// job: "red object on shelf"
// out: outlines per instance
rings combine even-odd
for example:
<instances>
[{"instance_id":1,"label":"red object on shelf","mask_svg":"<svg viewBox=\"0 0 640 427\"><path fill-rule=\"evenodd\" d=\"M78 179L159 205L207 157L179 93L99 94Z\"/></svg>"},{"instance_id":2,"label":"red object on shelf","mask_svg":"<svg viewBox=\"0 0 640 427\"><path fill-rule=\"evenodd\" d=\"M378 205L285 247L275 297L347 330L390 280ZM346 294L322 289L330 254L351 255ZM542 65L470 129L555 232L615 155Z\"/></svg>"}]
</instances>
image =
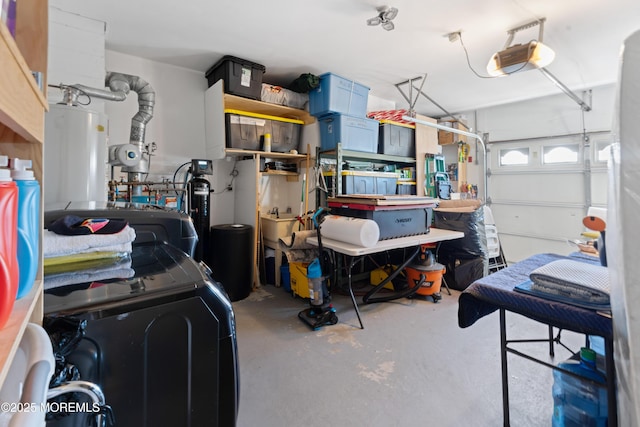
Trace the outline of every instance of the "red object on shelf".
<instances>
[{"instance_id":1,"label":"red object on shelf","mask_svg":"<svg viewBox=\"0 0 640 427\"><path fill-rule=\"evenodd\" d=\"M18 232L17 221L18 191L15 181L0 181L0 213L1 217L0 224L0 329L5 325L12 311L17 296L19 277L19 270L17 256L17 236Z\"/></svg>"},{"instance_id":2,"label":"red object on shelf","mask_svg":"<svg viewBox=\"0 0 640 427\"><path fill-rule=\"evenodd\" d=\"M394 121L392 122L414 125L414 123L402 119L403 116L407 115L408 110L402 109L398 109L394 110L385 110L368 112L366 117L380 121L383 120Z\"/></svg>"}]
</instances>

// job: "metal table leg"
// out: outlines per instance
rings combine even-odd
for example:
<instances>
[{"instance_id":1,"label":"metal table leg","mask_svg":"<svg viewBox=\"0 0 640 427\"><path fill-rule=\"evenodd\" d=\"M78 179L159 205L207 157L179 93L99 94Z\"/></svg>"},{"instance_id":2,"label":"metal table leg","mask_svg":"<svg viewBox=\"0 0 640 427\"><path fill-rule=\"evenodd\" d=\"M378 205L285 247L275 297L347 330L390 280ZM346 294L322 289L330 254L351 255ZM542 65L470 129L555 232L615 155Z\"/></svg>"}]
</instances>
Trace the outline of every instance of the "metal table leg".
<instances>
[{"instance_id":1,"label":"metal table leg","mask_svg":"<svg viewBox=\"0 0 640 427\"><path fill-rule=\"evenodd\" d=\"M504 308L499 308L500 320L500 335L501 349L502 383L503 413L503 423L504 427L510 427L509 404L508 377L507 362L507 349L506 326L506 314Z\"/></svg>"},{"instance_id":2,"label":"metal table leg","mask_svg":"<svg viewBox=\"0 0 640 427\"><path fill-rule=\"evenodd\" d=\"M617 408L616 385L614 358L613 339L605 338L605 363L606 379L607 393L608 415L608 427L615 427L618 425L617 416Z\"/></svg>"},{"instance_id":3,"label":"metal table leg","mask_svg":"<svg viewBox=\"0 0 640 427\"><path fill-rule=\"evenodd\" d=\"M360 257L349 257L349 265L347 268L348 284L348 288L352 303L356 313L361 329L364 329L356 299L355 298L352 287L352 268L360 261Z\"/></svg>"}]
</instances>

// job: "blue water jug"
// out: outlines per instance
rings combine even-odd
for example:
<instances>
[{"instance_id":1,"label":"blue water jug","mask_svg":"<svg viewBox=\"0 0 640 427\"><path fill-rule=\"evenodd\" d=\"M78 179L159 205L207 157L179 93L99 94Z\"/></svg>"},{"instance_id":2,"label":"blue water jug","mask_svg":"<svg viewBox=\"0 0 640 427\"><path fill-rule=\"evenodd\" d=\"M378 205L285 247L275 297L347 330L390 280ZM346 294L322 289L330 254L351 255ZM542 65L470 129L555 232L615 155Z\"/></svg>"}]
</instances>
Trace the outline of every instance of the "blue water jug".
<instances>
[{"instance_id":1,"label":"blue water jug","mask_svg":"<svg viewBox=\"0 0 640 427\"><path fill-rule=\"evenodd\" d=\"M32 287L36 277L39 265L40 205L40 187L32 171L26 170L32 167L32 161L15 158L11 160L11 176L18 188L18 214L17 218L18 232L18 239L17 254L20 271L17 298L20 298L28 294Z\"/></svg>"},{"instance_id":2,"label":"blue water jug","mask_svg":"<svg viewBox=\"0 0 640 427\"><path fill-rule=\"evenodd\" d=\"M554 379L553 390L554 410L552 420L552 427L606 427L608 418L606 379L604 374L596 368L596 353L588 348L582 348L580 352L580 360L571 359L561 363L557 366L582 377L577 378L557 370L553 371Z\"/></svg>"}]
</instances>

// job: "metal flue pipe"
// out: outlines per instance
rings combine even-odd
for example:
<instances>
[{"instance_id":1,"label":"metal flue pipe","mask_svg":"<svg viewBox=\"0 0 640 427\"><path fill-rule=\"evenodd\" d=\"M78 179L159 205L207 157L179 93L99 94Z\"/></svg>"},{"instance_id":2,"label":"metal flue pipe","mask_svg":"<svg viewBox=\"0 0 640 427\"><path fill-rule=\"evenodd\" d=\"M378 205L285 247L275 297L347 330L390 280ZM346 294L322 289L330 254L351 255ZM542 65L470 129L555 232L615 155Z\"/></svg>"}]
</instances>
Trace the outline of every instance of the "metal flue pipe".
<instances>
[{"instance_id":1,"label":"metal flue pipe","mask_svg":"<svg viewBox=\"0 0 640 427\"><path fill-rule=\"evenodd\" d=\"M146 126L153 116L153 110L155 102L155 92L151 85L140 77L116 72L108 72L105 79L105 86L109 87L113 93L122 93L126 95L131 91L137 92L138 98L138 103L139 107L138 111L131 120L130 139L130 144L137 145L141 157L139 163L134 166L121 167L121 170L128 173L128 181L143 181L142 175L149 172L150 153L148 153L144 145L145 141ZM134 193L141 194L141 187L133 187Z\"/></svg>"},{"instance_id":2,"label":"metal flue pipe","mask_svg":"<svg viewBox=\"0 0 640 427\"><path fill-rule=\"evenodd\" d=\"M137 76L113 72L108 72L105 81L105 86L109 87L113 93L121 93L126 96L130 91L136 92L138 96L138 101L139 109L132 119L130 137L130 143L135 144L144 143L145 137L146 124L152 119L155 100L155 92L149 83Z\"/></svg>"}]
</instances>

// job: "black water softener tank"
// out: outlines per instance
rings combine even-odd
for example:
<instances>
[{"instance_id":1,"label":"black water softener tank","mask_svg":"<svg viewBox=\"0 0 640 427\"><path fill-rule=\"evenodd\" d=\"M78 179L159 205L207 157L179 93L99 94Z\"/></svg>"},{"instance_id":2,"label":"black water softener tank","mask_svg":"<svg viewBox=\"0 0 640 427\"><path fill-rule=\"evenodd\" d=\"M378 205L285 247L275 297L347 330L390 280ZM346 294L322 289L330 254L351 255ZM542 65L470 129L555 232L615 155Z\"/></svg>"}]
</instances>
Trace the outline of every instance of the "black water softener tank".
<instances>
[{"instance_id":1,"label":"black water softener tank","mask_svg":"<svg viewBox=\"0 0 640 427\"><path fill-rule=\"evenodd\" d=\"M254 266L253 252L253 226L238 224L224 224L212 226L210 236L210 246L207 263L211 268L213 278L222 284L232 302L246 298L252 290Z\"/></svg>"}]
</instances>

